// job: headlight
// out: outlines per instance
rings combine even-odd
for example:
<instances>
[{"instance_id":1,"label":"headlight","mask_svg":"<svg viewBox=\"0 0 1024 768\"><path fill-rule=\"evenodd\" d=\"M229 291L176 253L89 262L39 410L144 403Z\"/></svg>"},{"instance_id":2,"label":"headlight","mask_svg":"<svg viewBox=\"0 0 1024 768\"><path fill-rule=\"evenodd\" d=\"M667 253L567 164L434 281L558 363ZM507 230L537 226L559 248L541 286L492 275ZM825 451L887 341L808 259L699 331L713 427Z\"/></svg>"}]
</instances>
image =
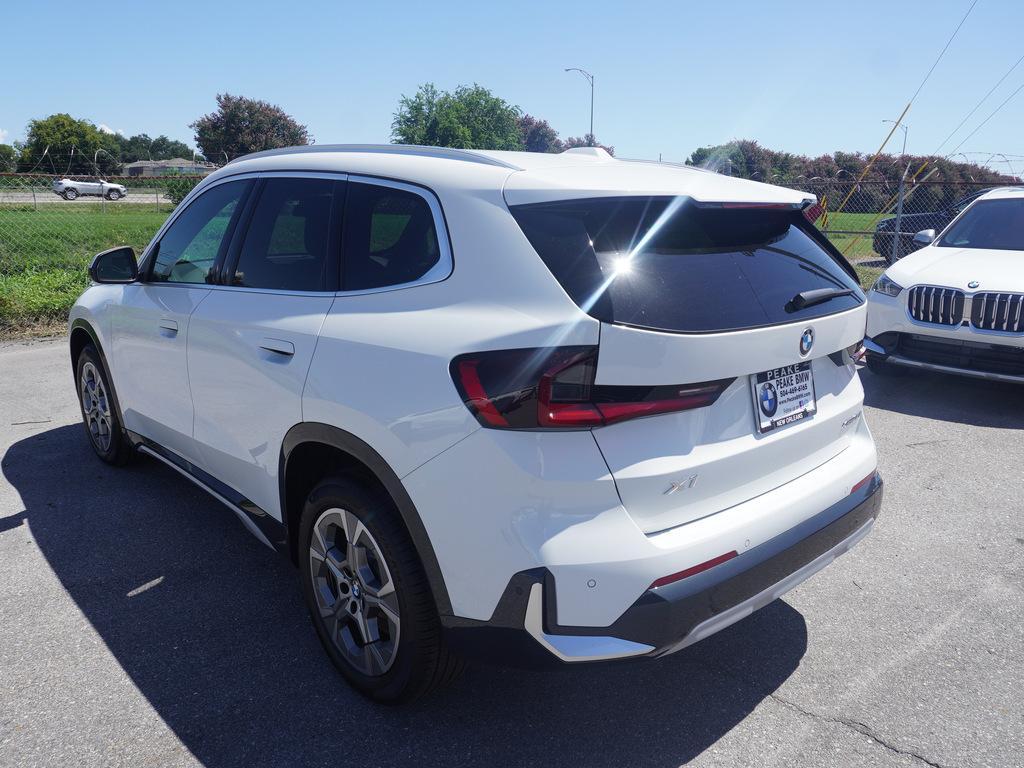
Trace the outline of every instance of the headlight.
<instances>
[{"instance_id":1,"label":"headlight","mask_svg":"<svg viewBox=\"0 0 1024 768\"><path fill-rule=\"evenodd\" d=\"M903 288L883 274L878 279L873 285L871 290L876 291L885 295L893 297L897 296L902 292Z\"/></svg>"}]
</instances>

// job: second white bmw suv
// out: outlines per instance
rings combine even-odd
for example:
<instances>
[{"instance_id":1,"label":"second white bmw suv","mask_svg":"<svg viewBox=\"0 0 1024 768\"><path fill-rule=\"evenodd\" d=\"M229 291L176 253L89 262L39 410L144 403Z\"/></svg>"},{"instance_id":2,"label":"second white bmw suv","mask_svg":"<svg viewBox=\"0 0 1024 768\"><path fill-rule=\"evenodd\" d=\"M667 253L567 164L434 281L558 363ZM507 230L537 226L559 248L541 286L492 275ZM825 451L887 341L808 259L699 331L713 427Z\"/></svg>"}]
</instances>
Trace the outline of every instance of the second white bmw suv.
<instances>
[{"instance_id":1,"label":"second white bmw suv","mask_svg":"<svg viewBox=\"0 0 1024 768\"><path fill-rule=\"evenodd\" d=\"M234 162L204 180L179 206L137 261L131 249L113 249L93 260L91 286L72 310L70 348L87 434L100 458L118 464L140 451L164 462L216 496L264 543L287 550L300 569L304 594L323 646L350 683L378 700L408 700L457 673L463 657L536 664L659 656L679 650L748 615L821 569L868 533L879 511L881 485L853 358L865 329L865 301L852 269L800 212L813 201L803 193L668 165L615 160L597 148L554 155L399 147L320 147L259 153Z\"/></svg>"}]
</instances>

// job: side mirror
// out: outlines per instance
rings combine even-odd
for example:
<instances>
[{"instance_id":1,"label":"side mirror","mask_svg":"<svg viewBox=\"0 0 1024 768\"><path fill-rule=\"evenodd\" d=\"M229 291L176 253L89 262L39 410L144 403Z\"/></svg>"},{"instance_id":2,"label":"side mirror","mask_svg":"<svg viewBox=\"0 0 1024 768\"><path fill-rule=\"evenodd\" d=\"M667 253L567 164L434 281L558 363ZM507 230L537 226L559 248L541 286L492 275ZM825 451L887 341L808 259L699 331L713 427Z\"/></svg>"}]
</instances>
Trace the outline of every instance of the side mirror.
<instances>
[{"instance_id":1,"label":"side mirror","mask_svg":"<svg viewBox=\"0 0 1024 768\"><path fill-rule=\"evenodd\" d=\"M135 282L138 278L138 267L135 252L131 247L122 246L99 253L94 258L89 268L89 276L95 283L106 283L121 284Z\"/></svg>"},{"instance_id":2,"label":"side mirror","mask_svg":"<svg viewBox=\"0 0 1024 768\"><path fill-rule=\"evenodd\" d=\"M916 233L913 238L913 243L920 246L924 246L928 245L934 241L936 236L936 231L933 229L925 229Z\"/></svg>"}]
</instances>

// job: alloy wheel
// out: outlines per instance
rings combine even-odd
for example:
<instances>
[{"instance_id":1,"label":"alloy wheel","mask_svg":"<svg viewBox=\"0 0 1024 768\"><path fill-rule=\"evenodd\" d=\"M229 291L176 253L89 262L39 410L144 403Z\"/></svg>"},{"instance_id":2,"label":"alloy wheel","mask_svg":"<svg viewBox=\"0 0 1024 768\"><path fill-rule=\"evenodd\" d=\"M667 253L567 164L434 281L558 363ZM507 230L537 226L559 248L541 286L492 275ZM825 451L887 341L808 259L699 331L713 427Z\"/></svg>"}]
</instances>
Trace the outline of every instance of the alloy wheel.
<instances>
[{"instance_id":1,"label":"alloy wheel","mask_svg":"<svg viewBox=\"0 0 1024 768\"><path fill-rule=\"evenodd\" d=\"M82 406L87 427L94 443L102 453L107 453L110 449L112 438L112 424L110 404L105 384L94 364L87 361L82 368L80 383L80 391Z\"/></svg>"},{"instance_id":2,"label":"alloy wheel","mask_svg":"<svg viewBox=\"0 0 1024 768\"><path fill-rule=\"evenodd\" d=\"M309 551L309 560L315 597L321 620L332 643L356 670L370 677L383 675L393 664L397 653L400 633L399 603L394 581L380 546L360 519L346 509L330 508L321 513L314 524Z\"/></svg>"}]
</instances>

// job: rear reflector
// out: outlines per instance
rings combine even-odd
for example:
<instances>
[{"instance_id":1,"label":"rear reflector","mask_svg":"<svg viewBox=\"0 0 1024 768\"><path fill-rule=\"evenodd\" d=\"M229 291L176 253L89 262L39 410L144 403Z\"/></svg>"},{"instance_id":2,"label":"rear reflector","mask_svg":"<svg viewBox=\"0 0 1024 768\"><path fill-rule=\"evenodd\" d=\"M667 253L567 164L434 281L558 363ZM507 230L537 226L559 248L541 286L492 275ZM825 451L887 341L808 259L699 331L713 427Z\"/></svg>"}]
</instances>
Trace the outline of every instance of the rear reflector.
<instances>
[{"instance_id":1,"label":"rear reflector","mask_svg":"<svg viewBox=\"0 0 1024 768\"><path fill-rule=\"evenodd\" d=\"M452 360L449 372L465 404L484 427L504 429L550 429L554 428L587 429L645 416L688 410L712 405L734 379L676 385L642 386L596 385L597 347L567 347L501 350L463 355Z\"/></svg>"},{"instance_id":2,"label":"rear reflector","mask_svg":"<svg viewBox=\"0 0 1024 768\"><path fill-rule=\"evenodd\" d=\"M872 481L875 477L877 473L877 470L872 470L872 472L861 480L856 483L851 489L850 493L851 495L864 487Z\"/></svg>"},{"instance_id":3,"label":"rear reflector","mask_svg":"<svg viewBox=\"0 0 1024 768\"><path fill-rule=\"evenodd\" d=\"M661 587L700 573L732 559L738 555L738 551L730 551L697 565L679 572L656 579L650 586L649 589Z\"/></svg>"}]
</instances>

